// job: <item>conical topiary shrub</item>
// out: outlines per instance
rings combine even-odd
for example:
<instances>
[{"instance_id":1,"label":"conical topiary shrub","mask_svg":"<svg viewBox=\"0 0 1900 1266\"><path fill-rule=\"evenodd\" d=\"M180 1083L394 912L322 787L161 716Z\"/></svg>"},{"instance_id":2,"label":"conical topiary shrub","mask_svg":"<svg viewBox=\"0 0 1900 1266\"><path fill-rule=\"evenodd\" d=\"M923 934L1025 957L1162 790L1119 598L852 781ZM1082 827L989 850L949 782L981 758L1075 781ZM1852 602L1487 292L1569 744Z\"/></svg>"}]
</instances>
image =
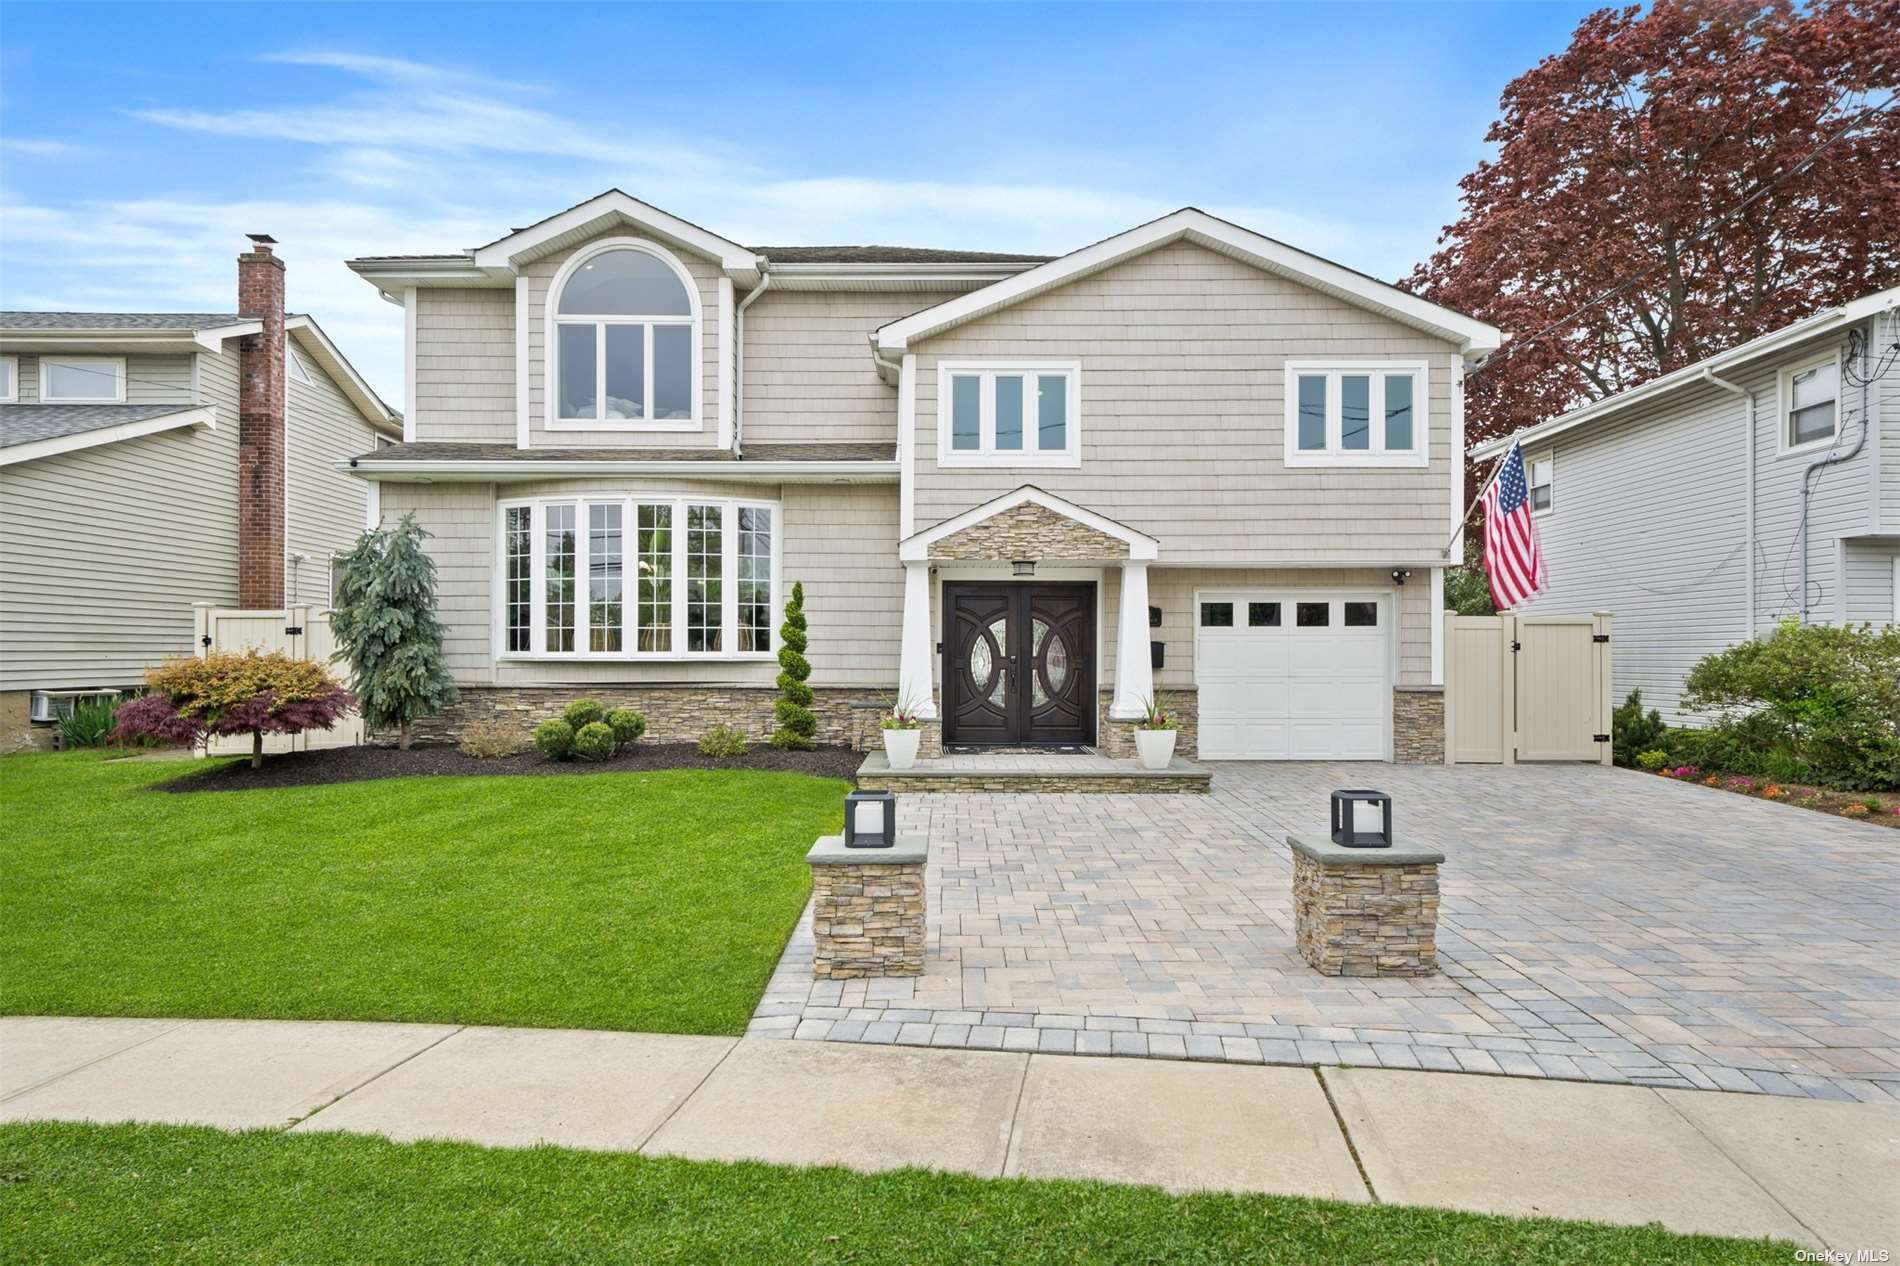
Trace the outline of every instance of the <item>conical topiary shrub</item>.
<instances>
[{"instance_id":1,"label":"conical topiary shrub","mask_svg":"<svg viewBox=\"0 0 1900 1266\"><path fill-rule=\"evenodd\" d=\"M811 707L814 695L807 683L812 668L804 653L808 646L807 623L803 610L802 583L795 583L785 609L778 654L781 670L776 680L780 695L775 705L776 728L771 740L774 746L783 750L814 750L817 718Z\"/></svg>"}]
</instances>

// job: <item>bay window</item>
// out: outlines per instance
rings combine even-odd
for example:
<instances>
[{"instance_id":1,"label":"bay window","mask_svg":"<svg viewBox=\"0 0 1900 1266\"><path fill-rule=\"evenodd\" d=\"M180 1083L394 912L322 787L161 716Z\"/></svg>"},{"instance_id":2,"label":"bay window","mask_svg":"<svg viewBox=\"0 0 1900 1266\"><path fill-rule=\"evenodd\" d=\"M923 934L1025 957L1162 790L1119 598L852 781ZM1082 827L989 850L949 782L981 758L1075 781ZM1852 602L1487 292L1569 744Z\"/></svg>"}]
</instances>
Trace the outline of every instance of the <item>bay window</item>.
<instances>
[{"instance_id":1,"label":"bay window","mask_svg":"<svg viewBox=\"0 0 1900 1266\"><path fill-rule=\"evenodd\" d=\"M1426 466L1429 434L1426 415L1428 369L1423 363L1369 361L1362 363L1324 362L1287 362L1286 371L1285 461L1288 466L1354 465L1359 466Z\"/></svg>"},{"instance_id":2,"label":"bay window","mask_svg":"<svg viewBox=\"0 0 1900 1266\"><path fill-rule=\"evenodd\" d=\"M775 651L773 632L779 600L779 506L718 498L583 495L503 504L500 510L497 591L500 657L607 659L769 658Z\"/></svg>"}]
</instances>

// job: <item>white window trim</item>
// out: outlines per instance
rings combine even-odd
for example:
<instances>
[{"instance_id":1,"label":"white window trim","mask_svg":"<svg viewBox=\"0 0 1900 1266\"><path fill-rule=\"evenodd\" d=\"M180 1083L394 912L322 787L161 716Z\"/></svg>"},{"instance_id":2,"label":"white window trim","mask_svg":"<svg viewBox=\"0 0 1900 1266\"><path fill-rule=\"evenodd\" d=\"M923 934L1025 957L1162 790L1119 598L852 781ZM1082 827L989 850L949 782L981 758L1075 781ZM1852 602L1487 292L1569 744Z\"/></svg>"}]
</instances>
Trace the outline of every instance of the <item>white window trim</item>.
<instances>
[{"instance_id":1,"label":"white window trim","mask_svg":"<svg viewBox=\"0 0 1900 1266\"><path fill-rule=\"evenodd\" d=\"M1778 454L1784 456L1814 453L1831 447L1840 440L1843 420L1841 358L1838 346L1823 354L1812 356L1783 368L1777 375L1777 438ZM1792 379L1795 374L1831 363L1836 369L1836 389L1833 432L1825 438L1796 445L1791 443Z\"/></svg>"},{"instance_id":2,"label":"white window trim","mask_svg":"<svg viewBox=\"0 0 1900 1266\"><path fill-rule=\"evenodd\" d=\"M1430 369L1428 362L1408 360L1312 358L1285 362L1283 380L1284 410L1283 455L1287 467L1377 467L1422 468L1428 466L1431 434ZM1338 381L1342 375L1363 373L1371 376L1369 440L1384 445L1384 374L1407 373L1414 375L1414 449L1388 452L1381 447L1350 451L1342 449L1341 393ZM1317 374L1327 376L1326 450L1303 450L1298 447L1298 377Z\"/></svg>"},{"instance_id":3,"label":"white window trim","mask_svg":"<svg viewBox=\"0 0 1900 1266\"><path fill-rule=\"evenodd\" d=\"M599 240L574 253L552 278L544 300L543 375L543 426L548 431L653 432L697 432L704 428L702 360L703 354L703 316L697 283L681 261L659 243L640 237L618 236ZM558 329L561 324L590 324L596 326L596 405L605 398L604 326L608 324L642 324L648 327L645 343L645 382L649 406L653 389L652 326L656 324L690 325L691 418L670 420L559 418L560 377ZM570 277L590 258L618 249L634 249L652 255L670 268L687 291L691 320L674 316L604 316L560 318L557 313L561 292Z\"/></svg>"},{"instance_id":4,"label":"white window trim","mask_svg":"<svg viewBox=\"0 0 1900 1266\"><path fill-rule=\"evenodd\" d=\"M1531 502L1532 493L1535 486L1533 475L1536 464L1540 461L1547 461L1550 466L1550 505L1540 510L1535 508L1533 503L1532 518L1543 518L1553 513L1556 507L1555 488L1555 458L1554 449L1547 449L1526 457L1526 493L1527 503Z\"/></svg>"},{"instance_id":5,"label":"white window trim","mask_svg":"<svg viewBox=\"0 0 1900 1266\"><path fill-rule=\"evenodd\" d=\"M0 357L0 364L7 366L7 387L4 393L0 393L0 403L17 403L19 398L19 357L11 355Z\"/></svg>"},{"instance_id":6,"label":"white window trim","mask_svg":"<svg viewBox=\"0 0 1900 1266\"><path fill-rule=\"evenodd\" d=\"M126 399L126 361L123 357L72 356L41 356L38 367L38 399L41 404L109 404L124 403ZM91 368L103 365L115 366L116 380L116 393L81 397L77 396L51 397L47 393L50 376L47 371L49 364Z\"/></svg>"},{"instance_id":7,"label":"white window trim","mask_svg":"<svg viewBox=\"0 0 1900 1266\"><path fill-rule=\"evenodd\" d=\"M937 463L940 468L978 467L1012 469L1078 468L1081 464L1081 413L1082 377L1080 361L945 361L938 364L937 421ZM1031 449L1000 451L995 449L994 380L996 375L1062 375L1067 378L1065 432L1065 448L1054 451ZM979 448L973 451L952 449L951 384L952 376L980 376ZM1040 436L1034 395L1025 390L1025 445L1032 434Z\"/></svg>"},{"instance_id":8,"label":"white window trim","mask_svg":"<svg viewBox=\"0 0 1900 1266\"><path fill-rule=\"evenodd\" d=\"M494 522L495 564L491 580L492 651L496 662L572 662L577 660L616 662L776 662L786 585L783 576L784 509L779 501L673 492L615 493L504 499L496 503ZM686 508L690 505L721 506L721 642L728 649L694 652L686 650ZM672 506L672 650L660 652L637 651L637 507L662 504ZM590 651L587 594L589 538L586 506L617 503L621 508L622 612L622 651ZM738 509L761 508L772 512L770 651L740 652L735 649L738 637ZM575 580L576 590L575 652L547 651L545 545L547 507L576 506ZM506 511L522 507L530 508L530 651L506 650Z\"/></svg>"}]
</instances>

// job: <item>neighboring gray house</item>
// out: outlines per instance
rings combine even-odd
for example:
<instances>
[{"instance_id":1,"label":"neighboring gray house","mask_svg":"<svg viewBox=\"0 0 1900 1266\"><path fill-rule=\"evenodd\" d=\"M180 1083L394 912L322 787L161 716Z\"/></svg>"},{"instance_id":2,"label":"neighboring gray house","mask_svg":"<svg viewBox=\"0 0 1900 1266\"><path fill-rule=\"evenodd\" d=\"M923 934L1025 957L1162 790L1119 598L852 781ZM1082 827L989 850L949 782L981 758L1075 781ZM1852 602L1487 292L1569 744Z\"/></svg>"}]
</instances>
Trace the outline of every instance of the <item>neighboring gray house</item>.
<instances>
[{"instance_id":1,"label":"neighboring gray house","mask_svg":"<svg viewBox=\"0 0 1900 1266\"><path fill-rule=\"evenodd\" d=\"M239 311L225 314L0 312L0 751L51 742L45 716L79 694L136 686L148 664L194 651L194 602L267 609L328 603L331 556L348 548L367 521L368 498L362 484L336 469L336 460L401 436L400 418L382 403L310 317L284 313L284 266L265 238L239 260Z\"/></svg>"},{"instance_id":2,"label":"neighboring gray house","mask_svg":"<svg viewBox=\"0 0 1900 1266\"><path fill-rule=\"evenodd\" d=\"M1642 385L1470 450L1475 459L1492 460L1521 440L1549 585L1523 612L1613 612L1615 695L1619 703L1635 688L1672 723L1690 721L1677 708L1686 674L1702 656L1772 630L1778 620L1890 623L1900 618L1900 522L1900 287L1859 298Z\"/></svg>"},{"instance_id":3,"label":"neighboring gray house","mask_svg":"<svg viewBox=\"0 0 1900 1266\"><path fill-rule=\"evenodd\" d=\"M1495 328L1191 208L1058 258L878 247L746 247L613 190L479 248L441 256L364 257L349 265L408 314L406 441L348 463L375 491L384 520L412 510L432 534L449 657L464 696L436 733L488 716L525 728L583 692L645 708L660 739L692 738L717 721L769 732L781 612L792 582L803 582L823 738L848 741L864 717L850 705L906 698L930 719L928 743L1131 746L1127 723L1162 690L1187 714L1182 750L1212 757L1437 758L1442 751L1441 551L1459 506L1464 365L1500 343Z\"/></svg>"}]
</instances>

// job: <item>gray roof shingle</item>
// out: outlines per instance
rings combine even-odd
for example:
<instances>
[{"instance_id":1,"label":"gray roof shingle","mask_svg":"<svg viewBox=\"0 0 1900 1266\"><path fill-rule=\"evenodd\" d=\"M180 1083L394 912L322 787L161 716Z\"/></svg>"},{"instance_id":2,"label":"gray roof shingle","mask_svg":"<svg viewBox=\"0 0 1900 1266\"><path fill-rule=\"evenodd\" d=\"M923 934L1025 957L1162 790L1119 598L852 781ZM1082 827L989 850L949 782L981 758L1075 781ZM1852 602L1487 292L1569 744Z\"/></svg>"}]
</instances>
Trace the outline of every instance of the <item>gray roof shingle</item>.
<instances>
[{"instance_id":1,"label":"gray roof shingle","mask_svg":"<svg viewBox=\"0 0 1900 1266\"><path fill-rule=\"evenodd\" d=\"M238 324L250 319L237 314L215 313L137 313L0 311L0 330L25 331L64 330L202 330Z\"/></svg>"},{"instance_id":2,"label":"gray roof shingle","mask_svg":"<svg viewBox=\"0 0 1900 1266\"><path fill-rule=\"evenodd\" d=\"M0 448L79 434L189 411L199 407L191 404L172 404L93 405L0 404Z\"/></svg>"}]
</instances>

